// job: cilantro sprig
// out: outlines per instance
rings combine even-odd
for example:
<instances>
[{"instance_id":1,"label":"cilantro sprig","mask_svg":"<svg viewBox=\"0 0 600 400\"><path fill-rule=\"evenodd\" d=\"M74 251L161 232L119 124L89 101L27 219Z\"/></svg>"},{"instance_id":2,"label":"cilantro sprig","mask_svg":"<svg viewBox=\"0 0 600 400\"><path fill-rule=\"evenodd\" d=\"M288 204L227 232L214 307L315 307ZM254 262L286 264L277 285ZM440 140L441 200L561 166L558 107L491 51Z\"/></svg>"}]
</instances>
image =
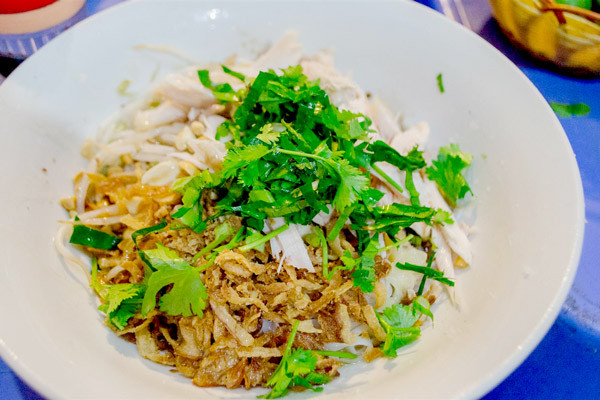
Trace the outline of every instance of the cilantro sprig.
<instances>
[{"instance_id":1,"label":"cilantro sprig","mask_svg":"<svg viewBox=\"0 0 600 400\"><path fill-rule=\"evenodd\" d=\"M201 279L199 269L191 266L174 251L158 243L156 249L143 251L154 270L149 277L141 308L142 315L146 315L156 307L157 295L163 288L171 286L171 290L160 296L159 309L170 315L177 315L190 316L194 314L202 317L208 295Z\"/></svg>"},{"instance_id":2,"label":"cilantro sprig","mask_svg":"<svg viewBox=\"0 0 600 400\"><path fill-rule=\"evenodd\" d=\"M430 305L426 298L422 296L417 296L410 305L395 304L385 309L379 314L377 314L379 321L386 334L385 342L382 344L381 349L384 355L391 358L395 358L397 354L398 349L413 342L420 336L421 330L419 326L414 325L420 319L421 315L425 315L433 319L433 315L430 309Z\"/></svg>"},{"instance_id":3,"label":"cilantro sprig","mask_svg":"<svg viewBox=\"0 0 600 400\"><path fill-rule=\"evenodd\" d=\"M103 302L97 309L103 312L107 315L107 320L111 325L120 330L125 328L130 318L140 311L142 298L144 294L145 288L145 284L126 284L104 285L99 281L97 273L98 271L98 263L96 257L92 258L91 285Z\"/></svg>"},{"instance_id":4,"label":"cilantro sprig","mask_svg":"<svg viewBox=\"0 0 600 400\"><path fill-rule=\"evenodd\" d=\"M327 351L319 351L307 350L300 348L292 349L293 343L299 327L299 321L295 320L282 358L277 368L273 373L267 382L265 386L272 387L272 391L257 397L263 399L271 399L285 396L289 391L289 389L295 386L302 386L315 392L319 392L323 390L323 386L314 386L326 384L331 381L331 377L324 374L315 372L318 359L317 355L338 357L351 359L356 358L355 354L338 351L333 352Z\"/></svg>"},{"instance_id":5,"label":"cilantro sprig","mask_svg":"<svg viewBox=\"0 0 600 400\"><path fill-rule=\"evenodd\" d=\"M458 199L464 198L467 193L472 193L471 189L463 175L462 171L470 165L472 161L472 155L462 152L457 144L449 144L451 145L440 148L437 159L432 162L433 165L427 168L426 171L429 178L437 183L438 187L450 206L455 207Z\"/></svg>"}]
</instances>

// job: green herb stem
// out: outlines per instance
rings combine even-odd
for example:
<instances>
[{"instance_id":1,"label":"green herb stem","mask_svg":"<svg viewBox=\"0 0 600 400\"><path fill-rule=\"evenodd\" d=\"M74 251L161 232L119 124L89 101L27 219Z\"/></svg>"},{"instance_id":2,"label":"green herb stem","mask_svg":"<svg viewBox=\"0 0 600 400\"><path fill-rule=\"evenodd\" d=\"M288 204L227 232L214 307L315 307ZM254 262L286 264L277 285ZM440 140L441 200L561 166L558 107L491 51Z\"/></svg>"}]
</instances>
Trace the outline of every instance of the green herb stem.
<instances>
[{"instance_id":1,"label":"green herb stem","mask_svg":"<svg viewBox=\"0 0 600 400\"><path fill-rule=\"evenodd\" d=\"M424 287L427 279L425 275L424 275L421 280L417 294L419 296L421 296L424 290ZM429 258L427 265L427 267L428 269L432 267L432 265L435 255L435 253L432 253Z\"/></svg>"},{"instance_id":2,"label":"green herb stem","mask_svg":"<svg viewBox=\"0 0 600 400\"><path fill-rule=\"evenodd\" d=\"M419 194L414 184L413 176L413 172L411 171L406 171L405 181L405 185L410 195L410 200L412 205L415 206L420 207L421 205L419 198Z\"/></svg>"},{"instance_id":3,"label":"green herb stem","mask_svg":"<svg viewBox=\"0 0 600 400\"><path fill-rule=\"evenodd\" d=\"M353 207L348 207L339 215L338 219L333 227L327 236L327 241L334 241L337 237L343 228L354 209Z\"/></svg>"},{"instance_id":4,"label":"green herb stem","mask_svg":"<svg viewBox=\"0 0 600 400\"><path fill-rule=\"evenodd\" d=\"M375 164L374 165L373 163L372 168L391 185L402 194L403 190L401 186L396 182L387 174L379 167Z\"/></svg>"},{"instance_id":5,"label":"green herb stem","mask_svg":"<svg viewBox=\"0 0 600 400\"><path fill-rule=\"evenodd\" d=\"M322 273L323 277L327 280L331 280L331 275L329 275L328 264L328 245L327 240L323 232L319 227L315 226L314 229L319 239L322 250ZM332 273L333 275L333 270Z\"/></svg>"},{"instance_id":6,"label":"green herb stem","mask_svg":"<svg viewBox=\"0 0 600 400\"><path fill-rule=\"evenodd\" d=\"M379 249L378 252L381 252L389 250L393 248L395 248L411 240L414 236L415 235L409 234L404 238L400 240L389 245Z\"/></svg>"},{"instance_id":7,"label":"green herb stem","mask_svg":"<svg viewBox=\"0 0 600 400\"><path fill-rule=\"evenodd\" d=\"M292 155L309 158L316 159L329 164L329 160L317 155L298 151L288 150L280 148L275 148L274 151L277 152L284 154Z\"/></svg>"},{"instance_id":8,"label":"green herb stem","mask_svg":"<svg viewBox=\"0 0 600 400\"><path fill-rule=\"evenodd\" d=\"M243 252L247 251L263 244L275 237L289 228L289 224L285 224L280 227L267 234L260 238L249 243L247 243L243 246L239 247L238 249Z\"/></svg>"},{"instance_id":9,"label":"green herb stem","mask_svg":"<svg viewBox=\"0 0 600 400\"><path fill-rule=\"evenodd\" d=\"M324 356L335 357L339 358L352 359L356 359L357 355L352 353L339 351L332 351L318 350L314 350L313 353Z\"/></svg>"}]
</instances>

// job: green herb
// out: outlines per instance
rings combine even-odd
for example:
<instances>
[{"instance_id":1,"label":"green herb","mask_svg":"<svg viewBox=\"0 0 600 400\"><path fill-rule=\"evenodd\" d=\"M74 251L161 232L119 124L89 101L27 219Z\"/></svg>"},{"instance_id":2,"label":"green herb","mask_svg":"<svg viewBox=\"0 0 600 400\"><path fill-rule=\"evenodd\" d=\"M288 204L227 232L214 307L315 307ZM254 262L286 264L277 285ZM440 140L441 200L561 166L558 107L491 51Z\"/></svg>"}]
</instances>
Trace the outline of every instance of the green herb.
<instances>
[{"instance_id":1,"label":"green herb","mask_svg":"<svg viewBox=\"0 0 600 400\"><path fill-rule=\"evenodd\" d=\"M238 101L240 94L233 90L233 89L229 83L214 85L209 78L209 74L207 70L199 70L198 75L201 82L205 87L212 89L214 95L216 99L223 103ZM222 69L226 72L225 70L226 66Z\"/></svg>"},{"instance_id":2,"label":"green herb","mask_svg":"<svg viewBox=\"0 0 600 400\"><path fill-rule=\"evenodd\" d=\"M314 350L313 352L316 354L324 356L341 358L346 359L356 359L358 356L355 354L346 352L338 351L322 351Z\"/></svg>"},{"instance_id":3,"label":"green herb","mask_svg":"<svg viewBox=\"0 0 600 400\"><path fill-rule=\"evenodd\" d=\"M472 160L472 155L460 151L459 146L455 144L440 148L437 159L432 162L433 165L426 169L429 179L436 182L441 192L450 206L455 207L458 199L464 198L466 194L472 192L466 180L461 172L470 165Z\"/></svg>"},{"instance_id":4,"label":"green herb","mask_svg":"<svg viewBox=\"0 0 600 400\"><path fill-rule=\"evenodd\" d=\"M414 299L412 304L407 306L400 304L395 304L383 310L382 313L377 315L381 325L386 334L386 339L381 348L382 352L388 357L395 358L397 354L398 349L415 341L420 335L421 329L414 325L419 319L422 314L433 317L430 308L429 302L423 296L419 296Z\"/></svg>"},{"instance_id":5,"label":"green herb","mask_svg":"<svg viewBox=\"0 0 600 400\"><path fill-rule=\"evenodd\" d=\"M348 219L354 210L355 209L351 207L345 209L339 216L335 224L331 229L331 230L327 236L327 240L331 241L335 240L346 223Z\"/></svg>"},{"instance_id":6,"label":"green herb","mask_svg":"<svg viewBox=\"0 0 600 400\"><path fill-rule=\"evenodd\" d=\"M131 81L129 80L124 80L118 85L117 90L117 91L120 95L125 96L131 96L131 93L128 93L127 90L131 84Z\"/></svg>"},{"instance_id":7,"label":"green herb","mask_svg":"<svg viewBox=\"0 0 600 400\"><path fill-rule=\"evenodd\" d=\"M326 280L330 280L333 275L334 271L331 271L331 275L329 272L328 248L327 239L324 234L320 227L314 226L314 231L318 237L319 243L322 248L322 275Z\"/></svg>"},{"instance_id":8,"label":"green herb","mask_svg":"<svg viewBox=\"0 0 600 400\"><path fill-rule=\"evenodd\" d=\"M435 270L427 266L427 267L415 265L408 263L397 263L396 267L402 270L414 271L423 274L427 278L436 280L449 286L454 286L454 282L447 278L442 275L444 275L442 271Z\"/></svg>"},{"instance_id":9,"label":"green herb","mask_svg":"<svg viewBox=\"0 0 600 400\"><path fill-rule=\"evenodd\" d=\"M249 230L250 234L245 238L245 244L250 246L249 248L262 252L264 251L266 243L269 239L265 240L265 235L258 231L250 228Z\"/></svg>"},{"instance_id":10,"label":"green herb","mask_svg":"<svg viewBox=\"0 0 600 400\"><path fill-rule=\"evenodd\" d=\"M453 223L448 212L440 209L434 209L426 207L412 206L400 204L392 204L387 206L373 208L373 212L375 216L375 222L371 225L365 226L364 229L374 231L387 231L389 237L393 237L398 232L400 228L405 228L409 227L416 222L424 222L429 225L436 223L440 223L449 224Z\"/></svg>"},{"instance_id":11,"label":"green herb","mask_svg":"<svg viewBox=\"0 0 600 400\"><path fill-rule=\"evenodd\" d=\"M234 71L224 65L222 65L222 68L224 72L242 81L243 83L246 79L246 78L243 74Z\"/></svg>"},{"instance_id":12,"label":"green herb","mask_svg":"<svg viewBox=\"0 0 600 400\"><path fill-rule=\"evenodd\" d=\"M424 275L421 280L418 290L417 294L419 297L423 293L427 277L425 274ZM430 269L432 266L433 261L435 257L435 253L431 253L427 264L427 268Z\"/></svg>"},{"instance_id":13,"label":"green herb","mask_svg":"<svg viewBox=\"0 0 600 400\"><path fill-rule=\"evenodd\" d=\"M215 238L191 259L193 263L199 258L211 252L215 248L227 239L231 237L235 234L234 226L227 222L226 222L216 227L215 232Z\"/></svg>"},{"instance_id":14,"label":"green herb","mask_svg":"<svg viewBox=\"0 0 600 400\"><path fill-rule=\"evenodd\" d=\"M270 399L282 397L286 395L291 387L298 386L303 386L315 392L321 392L323 388L315 385L321 385L330 382L332 378L327 375L314 372L316 368L317 359L316 352L299 348L292 350L292 346L299 326L299 321L295 320L283 356L277 368L265 384L273 389L265 395L258 396L258 398L266 399ZM342 353L348 358L348 353Z\"/></svg>"},{"instance_id":15,"label":"green herb","mask_svg":"<svg viewBox=\"0 0 600 400\"><path fill-rule=\"evenodd\" d=\"M97 258L92 257L91 285L103 301L103 304L97 308L106 314L108 322L118 329L121 330L125 328L129 319L140 311L142 298L145 290L145 286L137 284L126 284L104 285L100 283L97 276L98 267Z\"/></svg>"},{"instance_id":16,"label":"green herb","mask_svg":"<svg viewBox=\"0 0 600 400\"><path fill-rule=\"evenodd\" d=\"M168 224L163 218L162 221L159 223L155 225L145 228L137 230L131 234L132 239L136 245L137 247L137 240L140 236L143 237L149 235L147 234L158 232L162 230L167 227Z\"/></svg>"},{"instance_id":17,"label":"green herb","mask_svg":"<svg viewBox=\"0 0 600 400\"><path fill-rule=\"evenodd\" d=\"M125 328L129 319L140 311L145 288L144 286L137 284L117 284L113 285L107 285L104 297L105 303L97 308L106 314L109 322L118 329L121 330Z\"/></svg>"},{"instance_id":18,"label":"green herb","mask_svg":"<svg viewBox=\"0 0 600 400\"><path fill-rule=\"evenodd\" d=\"M202 316L206 303L207 295L206 288L200 277L199 269L191 266L184 260L180 258L176 251L169 249L158 242L156 249L143 251L154 270L147 281L148 286L143 298L142 307L142 315L146 315L156 307L156 295L164 288L172 285L171 289L160 297L159 309L170 315L179 315L188 316L195 315Z\"/></svg>"},{"instance_id":19,"label":"green herb","mask_svg":"<svg viewBox=\"0 0 600 400\"><path fill-rule=\"evenodd\" d=\"M213 84L207 70L198 71L199 80L222 102L232 103L235 112L231 120L225 121L216 131L220 137L231 136L221 171L212 173L205 171L195 176L177 180L171 188L182 195L183 206L172 216L199 233L205 229L209 220L225 215L234 214L243 218L243 226L251 229L252 235L239 250L246 251L269 240L256 233L263 230L265 218L283 217L286 223L309 225L319 212L335 212L340 216L327 236L327 240L333 241L347 224L357 231L359 260L353 268L354 284L371 291L374 279L374 258L377 253L377 245L370 237L383 232L392 237L400 230L415 222L438 223L452 223L447 212L419 206L418 194L411 179L411 173L426 166L422 153L416 148L404 156L382 141L370 141L371 121L363 115L339 109L331 103L328 96L316 82L308 80L299 66L283 69L279 76L275 71L260 72L253 81L225 67L225 72L247 83L246 87L235 92L228 84ZM398 189L403 189L380 169L379 162L386 162L407 173L406 185L412 200L412 207L395 204L389 207L377 207L377 202L384 194L370 186L371 176L369 171L374 170ZM200 200L205 189L216 193L218 199L213 216L202 216ZM328 267L326 261L325 276L333 276ZM333 269L348 269L347 264ZM320 246L326 248L319 237Z\"/></svg>"},{"instance_id":20,"label":"green herb","mask_svg":"<svg viewBox=\"0 0 600 400\"><path fill-rule=\"evenodd\" d=\"M436 78L437 80L438 86L440 93L444 93L445 91L443 82L443 78L441 73L439 73Z\"/></svg>"},{"instance_id":21,"label":"green herb","mask_svg":"<svg viewBox=\"0 0 600 400\"><path fill-rule=\"evenodd\" d=\"M70 238L70 243L104 250L115 250L122 239L110 234L78 224L74 226L73 232Z\"/></svg>"},{"instance_id":22,"label":"green herb","mask_svg":"<svg viewBox=\"0 0 600 400\"><path fill-rule=\"evenodd\" d=\"M375 235L369 242L367 246L362 253L356 264L353 272L351 275L355 287L359 287L364 292L372 292L374 287L375 279L375 258L379 252L378 241Z\"/></svg>"},{"instance_id":23,"label":"green herb","mask_svg":"<svg viewBox=\"0 0 600 400\"><path fill-rule=\"evenodd\" d=\"M411 234L408 234L407 236L402 239L395 242L389 245L379 249L379 252L381 252L389 250L393 248L395 248L403 244L403 243L410 242L415 236Z\"/></svg>"},{"instance_id":24,"label":"green herb","mask_svg":"<svg viewBox=\"0 0 600 400\"><path fill-rule=\"evenodd\" d=\"M260 238L257 237L254 239L247 238L244 246L239 247L239 250L243 252L250 250L250 249L254 249L260 246L263 246L266 242L275 237L289 228L289 225L285 224L284 225L272 231L266 235L262 236L262 234Z\"/></svg>"},{"instance_id":25,"label":"green herb","mask_svg":"<svg viewBox=\"0 0 600 400\"><path fill-rule=\"evenodd\" d=\"M583 103L579 103L569 104L554 102L548 102L553 110L559 117L566 118L582 116L585 116L589 114L591 110L587 104Z\"/></svg>"},{"instance_id":26,"label":"green herb","mask_svg":"<svg viewBox=\"0 0 600 400\"><path fill-rule=\"evenodd\" d=\"M102 285L98 279L97 275L98 267L98 262L96 257L92 257L91 260L92 265L91 272L91 281L90 285L101 298L102 298L102 294L104 290L104 285Z\"/></svg>"}]
</instances>

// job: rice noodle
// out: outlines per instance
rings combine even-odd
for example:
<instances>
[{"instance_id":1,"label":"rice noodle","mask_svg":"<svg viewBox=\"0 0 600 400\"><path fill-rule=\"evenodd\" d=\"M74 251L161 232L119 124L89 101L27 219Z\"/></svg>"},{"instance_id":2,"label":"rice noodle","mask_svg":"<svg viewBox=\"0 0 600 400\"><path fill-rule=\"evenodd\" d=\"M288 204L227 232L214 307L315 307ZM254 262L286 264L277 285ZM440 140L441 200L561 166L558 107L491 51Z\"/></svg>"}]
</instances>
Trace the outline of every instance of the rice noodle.
<instances>
[{"instance_id":1,"label":"rice noodle","mask_svg":"<svg viewBox=\"0 0 600 400\"><path fill-rule=\"evenodd\" d=\"M76 203L76 210L78 214L84 213L85 209L85 201L90 183L90 180L87 173L83 173L77 183L75 191L76 197L77 198Z\"/></svg>"},{"instance_id":2,"label":"rice noodle","mask_svg":"<svg viewBox=\"0 0 600 400\"><path fill-rule=\"evenodd\" d=\"M109 216L117 214L119 211L119 207L116 203L112 205L103 207L90 211L78 214L79 219L85 224L87 220L103 215Z\"/></svg>"},{"instance_id":3,"label":"rice noodle","mask_svg":"<svg viewBox=\"0 0 600 400\"><path fill-rule=\"evenodd\" d=\"M82 224L85 223L85 225L94 225L98 226L103 225L107 225L116 224L121 222L121 218L125 215L117 215L119 216L108 217L94 218L90 218L84 221L79 222Z\"/></svg>"},{"instance_id":4,"label":"rice noodle","mask_svg":"<svg viewBox=\"0 0 600 400\"><path fill-rule=\"evenodd\" d=\"M67 237L70 237L72 232L72 226L67 224L61 224L58 229L55 236L54 241L55 247L57 251L62 257L69 266L74 269L80 269L84 274L87 280L88 284L91 283L91 279L88 268L84 262L72 252L69 248L65 246L65 242L67 241Z\"/></svg>"}]
</instances>

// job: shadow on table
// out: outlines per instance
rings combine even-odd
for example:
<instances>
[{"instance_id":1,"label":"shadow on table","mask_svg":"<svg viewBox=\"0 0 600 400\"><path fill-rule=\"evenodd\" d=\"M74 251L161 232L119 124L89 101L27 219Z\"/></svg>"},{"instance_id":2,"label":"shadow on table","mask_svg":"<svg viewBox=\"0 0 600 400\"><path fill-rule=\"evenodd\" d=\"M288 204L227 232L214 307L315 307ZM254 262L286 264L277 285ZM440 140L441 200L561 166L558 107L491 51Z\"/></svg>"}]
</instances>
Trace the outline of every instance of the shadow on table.
<instances>
[{"instance_id":1,"label":"shadow on table","mask_svg":"<svg viewBox=\"0 0 600 400\"><path fill-rule=\"evenodd\" d=\"M25 383L19 378L15 375L15 382L16 390L20 396L15 399L24 400L44 400L44 398L32 389Z\"/></svg>"}]
</instances>

